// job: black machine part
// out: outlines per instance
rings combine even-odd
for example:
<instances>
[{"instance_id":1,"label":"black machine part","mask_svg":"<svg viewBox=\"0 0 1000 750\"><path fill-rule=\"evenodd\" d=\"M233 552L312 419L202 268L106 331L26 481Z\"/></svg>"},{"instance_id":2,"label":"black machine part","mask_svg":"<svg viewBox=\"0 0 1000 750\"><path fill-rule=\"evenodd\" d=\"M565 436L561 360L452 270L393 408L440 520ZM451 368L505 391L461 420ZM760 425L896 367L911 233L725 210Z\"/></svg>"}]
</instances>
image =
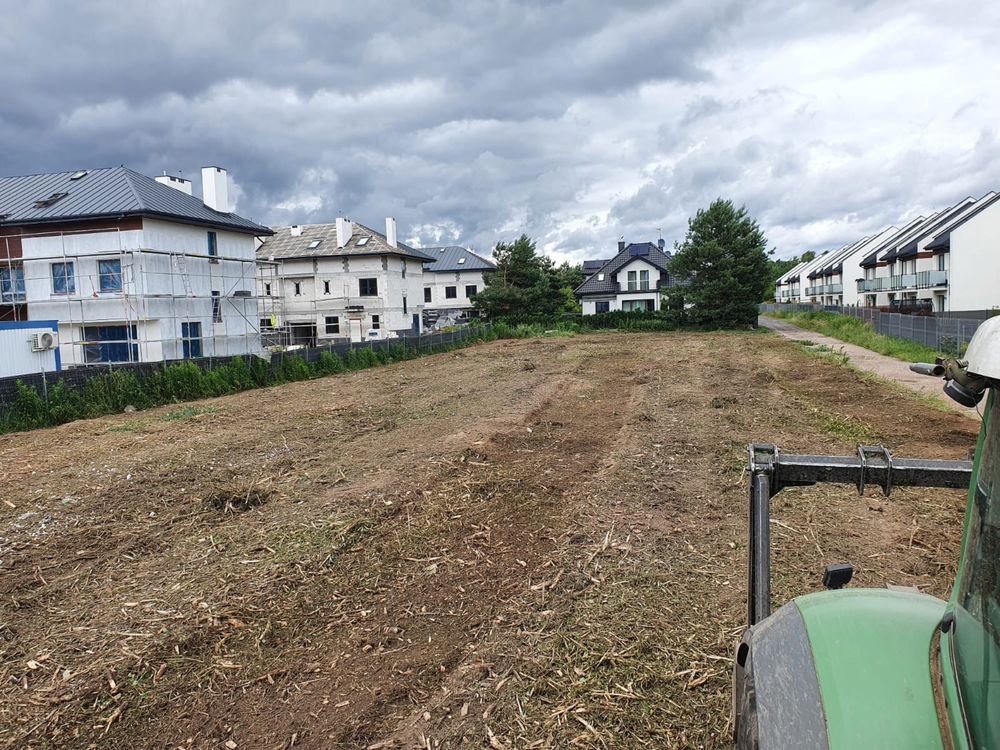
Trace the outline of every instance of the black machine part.
<instances>
[{"instance_id":1,"label":"black machine part","mask_svg":"<svg viewBox=\"0 0 1000 750\"><path fill-rule=\"evenodd\" d=\"M808 486L821 482L854 484L862 495L867 484L877 484L887 497L896 486L951 488L960 489L968 487L972 472L971 461L897 459L883 446L859 446L856 456L827 456L784 454L773 444L753 443L748 448L750 481L748 585L748 624L752 626L768 617L771 611L770 580L770 499L785 487Z\"/></svg>"},{"instance_id":2,"label":"black machine part","mask_svg":"<svg viewBox=\"0 0 1000 750\"><path fill-rule=\"evenodd\" d=\"M934 364L924 363L914 363L910 365L910 370L919 374L935 377L943 377L945 381L944 390L945 394L961 405L970 408L976 407L983 397L989 382L985 377L967 372L967 361L952 358L938 358Z\"/></svg>"},{"instance_id":3,"label":"black machine part","mask_svg":"<svg viewBox=\"0 0 1000 750\"><path fill-rule=\"evenodd\" d=\"M848 563L836 563L825 566L822 583L825 588L833 590L840 589L847 585L853 577L854 569L852 565Z\"/></svg>"}]
</instances>

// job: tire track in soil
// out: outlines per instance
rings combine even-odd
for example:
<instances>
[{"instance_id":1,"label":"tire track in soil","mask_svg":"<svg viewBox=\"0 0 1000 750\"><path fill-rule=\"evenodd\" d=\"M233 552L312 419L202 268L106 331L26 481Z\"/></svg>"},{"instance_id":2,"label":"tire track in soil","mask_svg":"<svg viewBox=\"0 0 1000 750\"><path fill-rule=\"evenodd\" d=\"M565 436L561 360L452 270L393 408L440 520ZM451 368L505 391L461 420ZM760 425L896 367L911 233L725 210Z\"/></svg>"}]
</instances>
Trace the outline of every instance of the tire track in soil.
<instances>
[{"instance_id":1,"label":"tire track in soil","mask_svg":"<svg viewBox=\"0 0 1000 750\"><path fill-rule=\"evenodd\" d=\"M506 610L550 571L541 568L565 525L563 500L594 466L595 459L608 451L624 419L620 404L627 401L632 367L598 346L599 376L585 380L571 376L561 378L550 396L515 428L499 432L471 447L423 488L417 498L395 504L392 512L369 527L355 548L335 562L330 573L298 598L318 603L331 588L344 593L340 609L363 615L347 622L321 613L281 650L288 665L272 686L266 678L243 688L236 697L230 693L191 705L188 733L209 742L231 736L252 747L279 747L294 735L296 747L358 748L385 742L385 747L406 746L407 727L421 722L426 706L439 712L452 695L448 685L490 671L477 655L478 646L492 630L520 615Z\"/></svg>"}]
</instances>

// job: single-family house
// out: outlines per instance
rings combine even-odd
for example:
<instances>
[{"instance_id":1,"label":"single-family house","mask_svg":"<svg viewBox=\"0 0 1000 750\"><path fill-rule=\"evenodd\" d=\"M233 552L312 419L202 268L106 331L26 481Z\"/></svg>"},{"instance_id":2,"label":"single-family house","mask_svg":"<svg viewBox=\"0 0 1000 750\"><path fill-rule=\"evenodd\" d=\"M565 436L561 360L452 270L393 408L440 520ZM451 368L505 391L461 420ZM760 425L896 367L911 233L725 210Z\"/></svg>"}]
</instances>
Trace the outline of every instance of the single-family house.
<instances>
[{"instance_id":1,"label":"single-family house","mask_svg":"<svg viewBox=\"0 0 1000 750\"><path fill-rule=\"evenodd\" d=\"M257 238L271 234L271 230L230 211L226 170L209 166L202 170L203 198L194 197L190 181L165 175L154 179L124 167L118 167L0 178L0 314L8 318L57 322L58 334L52 337L63 366L163 360L216 355L248 354L260 351L255 280Z\"/></svg>"},{"instance_id":2,"label":"single-family house","mask_svg":"<svg viewBox=\"0 0 1000 750\"><path fill-rule=\"evenodd\" d=\"M662 291L676 283L669 269L671 253L665 250L665 242L661 239L656 243L648 242L627 244L620 240L618 253L575 289L574 293L581 302L583 315L588 315L618 310L627 311L651 311L660 309Z\"/></svg>"},{"instance_id":3,"label":"single-family house","mask_svg":"<svg viewBox=\"0 0 1000 750\"><path fill-rule=\"evenodd\" d=\"M256 251L261 264L257 294L278 301L271 315L259 320L266 333L279 332L287 344L313 346L317 344L393 337L402 334L419 334L422 330L422 313L424 309L424 265L433 261L431 256L398 241L395 218L386 218L385 235L347 218L337 218L335 223L277 227Z\"/></svg>"},{"instance_id":4,"label":"single-family house","mask_svg":"<svg viewBox=\"0 0 1000 750\"><path fill-rule=\"evenodd\" d=\"M491 261L465 248L458 246L420 248L421 252L431 257L433 261L423 266L423 318L425 327L430 330L465 322L471 317L478 317L478 311L474 308L472 297L484 289L485 275L495 271L496 265Z\"/></svg>"}]
</instances>

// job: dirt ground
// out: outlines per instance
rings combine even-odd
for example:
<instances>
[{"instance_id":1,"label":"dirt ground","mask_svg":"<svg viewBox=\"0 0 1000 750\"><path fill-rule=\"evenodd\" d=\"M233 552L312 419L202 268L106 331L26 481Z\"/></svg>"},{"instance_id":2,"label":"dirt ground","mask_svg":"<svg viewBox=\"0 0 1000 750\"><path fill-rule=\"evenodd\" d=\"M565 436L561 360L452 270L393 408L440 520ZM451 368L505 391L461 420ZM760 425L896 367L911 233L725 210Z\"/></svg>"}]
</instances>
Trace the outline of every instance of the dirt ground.
<instances>
[{"instance_id":1,"label":"dirt ground","mask_svg":"<svg viewBox=\"0 0 1000 750\"><path fill-rule=\"evenodd\" d=\"M898 456L964 459L974 444L977 425L965 416L941 410L768 333L599 335L498 342L372 370L0 438L0 748L632 748L729 747L731 655L745 618L746 519L745 444L766 439L791 452L852 453L856 441L883 442ZM775 604L819 587L823 564L850 560L860 585L907 584L944 597L955 572L963 493L899 490L888 501L872 489L861 499L852 488L827 486L784 491L773 502Z\"/></svg>"}]
</instances>

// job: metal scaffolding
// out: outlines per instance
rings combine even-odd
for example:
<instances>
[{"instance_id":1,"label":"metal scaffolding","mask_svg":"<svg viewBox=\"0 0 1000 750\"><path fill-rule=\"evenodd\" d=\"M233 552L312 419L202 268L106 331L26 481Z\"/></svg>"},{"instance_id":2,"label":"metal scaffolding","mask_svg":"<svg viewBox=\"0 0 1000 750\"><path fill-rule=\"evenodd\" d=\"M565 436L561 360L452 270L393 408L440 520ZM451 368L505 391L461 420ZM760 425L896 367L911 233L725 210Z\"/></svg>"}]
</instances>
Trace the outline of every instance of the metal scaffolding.
<instances>
[{"instance_id":1,"label":"metal scaffolding","mask_svg":"<svg viewBox=\"0 0 1000 750\"><path fill-rule=\"evenodd\" d=\"M272 290L276 290L277 263L236 256L124 246L121 229L100 230L117 235L118 247L100 251L66 249L66 237L93 233L87 230L42 232L17 235L16 239L60 237L59 253L13 257L11 237L4 237L6 252L0 255L0 272L6 270L0 311L10 310L8 320L30 320L38 317L30 307L44 304L58 312L51 316L60 322L60 346L70 348L69 364L114 364L119 362L158 361L169 357L150 357L150 351L170 352L189 357L202 350L202 343L211 343L210 351L216 356L261 352L260 322L282 318L282 303L279 295L262 293L268 280ZM73 284L64 292L33 298L31 289L54 284L51 263L74 263ZM102 289L102 273L82 272L80 261L119 260L120 275L108 289ZM206 319L192 312L191 300L203 301L213 322L207 335L182 335L182 323ZM92 340L85 334L90 328L109 325L124 325L125 338ZM101 360L99 352L108 350L106 345L121 345L127 357L110 362ZM160 336L150 336L151 323L160 322ZM45 273L30 271L36 263L45 267ZM109 302L115 303L115 314L108 315ZM146 262L158 258L166 259L165 263ZM190 345L193 340L200 341L196 349Z\"/></svg>"}]
</instances>

